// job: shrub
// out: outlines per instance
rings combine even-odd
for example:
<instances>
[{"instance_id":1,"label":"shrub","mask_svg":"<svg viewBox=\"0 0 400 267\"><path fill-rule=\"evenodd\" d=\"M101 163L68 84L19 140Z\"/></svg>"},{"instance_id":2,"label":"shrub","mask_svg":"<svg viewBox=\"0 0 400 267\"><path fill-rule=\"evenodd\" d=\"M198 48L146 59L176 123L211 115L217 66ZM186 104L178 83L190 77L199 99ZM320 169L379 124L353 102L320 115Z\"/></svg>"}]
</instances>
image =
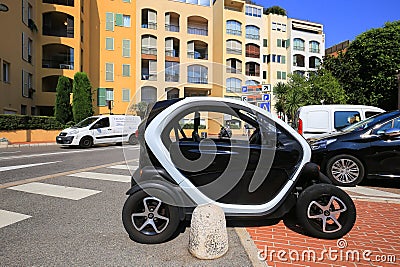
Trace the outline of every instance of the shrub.
<instances>
[{"instance_id":1,"label":"shrub","mask_svg":"<svg viewBox=\"0 0 400 267\"><path fill-rule=\"evenodd\" d=\"M86 73L82 72L78 72L74 75L73 88L73 100L72 107L74 122L78 122L88 117L93 115L92 99L91 84Z\"/></svg>"},{"instance_id":2,"label":"shrub","mask_svg":"<svg viewBox=\"0 0 400 267\"><path fill-rule=\"evenodd\" d=\"M0 130L17 130L36 129L53 130L57 130L66 128L66 126L58 121L57 121L55 117L38 116L16 115L0 115Z\"/></svg>"},{"instance_id":3,"label":"shrub","mask_svg":"<svg viewBox=\"0 0 400 267\"><path fill-rule=\"evenodd\" d=\"M58 82L56 90L56 97L55 110L54 115L59 122L64 124L72 120L72 108L70 102L70 95L72 91L70 80L66 77L64 76L60 76L58 80Z\"/></svg>"}]
</instances>

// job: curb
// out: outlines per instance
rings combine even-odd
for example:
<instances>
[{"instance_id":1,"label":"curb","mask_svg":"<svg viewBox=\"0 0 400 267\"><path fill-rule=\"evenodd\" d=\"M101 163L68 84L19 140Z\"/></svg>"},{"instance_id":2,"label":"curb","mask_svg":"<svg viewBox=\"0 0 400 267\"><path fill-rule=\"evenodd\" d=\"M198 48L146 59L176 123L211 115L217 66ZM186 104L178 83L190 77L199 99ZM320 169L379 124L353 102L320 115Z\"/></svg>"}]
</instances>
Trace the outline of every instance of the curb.
<instances>
[{"instance_id":1,"label":"curb","mask_svg":"<svg viewBox=\"0 0 400 267\"><path fill-rule=\"evenodd\" d=\"M254 243L254 242L247 231L246 228L242 228L236 227L234 228L239 238L241 243L243 246L251 262L254 267L268 267L268 265L266 261L261 261L258 256L258 249Z\"/></svg>"},{"instance_id":2,"label":"curb","mask_svg":"<svg viewBox=\"0 0 400 267\"><path fill-rule=\"evenodd\" d=\"M49 142L47 143L23 143L17 144L19 143L12 144L0 145L0 149L3 148L12 148L27 147L31 147L48 146L57 145L57 143L53 142Z\"/></svg>"}]
</instances>

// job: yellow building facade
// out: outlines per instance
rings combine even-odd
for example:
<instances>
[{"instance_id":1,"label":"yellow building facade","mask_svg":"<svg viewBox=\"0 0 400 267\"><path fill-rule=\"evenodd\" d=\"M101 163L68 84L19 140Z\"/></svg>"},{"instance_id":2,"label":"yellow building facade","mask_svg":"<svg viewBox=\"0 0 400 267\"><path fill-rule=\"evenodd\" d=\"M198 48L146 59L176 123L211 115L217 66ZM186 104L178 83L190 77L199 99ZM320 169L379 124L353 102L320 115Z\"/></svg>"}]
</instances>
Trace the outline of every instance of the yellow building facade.
<instances>
[{"instance_id":1,"label":"yellow building facade","mask_svg":"<svg viewBox=\"0 0 400 267\"><path fill-rule=\"evenodd\" d=\"M12 25L13 31L7 33L0 44L0 114L7 113L34 115L53 115L57 82L60 75L67 76L72 82L74 74L80 70L87 73L93 87L93 105L95 114L103 114L111 112L115 114L123 114L136 108L133 104L181 97L200 96L213 96L237 98L260 106L274 112L272 89L277 82L285 82L292 69L291 41L290 19L285 16L263 13L263 7L247 3L243 0L90 0L3 0L9 11L0 13L0 25Z\"/></svg>"}]
</instances>

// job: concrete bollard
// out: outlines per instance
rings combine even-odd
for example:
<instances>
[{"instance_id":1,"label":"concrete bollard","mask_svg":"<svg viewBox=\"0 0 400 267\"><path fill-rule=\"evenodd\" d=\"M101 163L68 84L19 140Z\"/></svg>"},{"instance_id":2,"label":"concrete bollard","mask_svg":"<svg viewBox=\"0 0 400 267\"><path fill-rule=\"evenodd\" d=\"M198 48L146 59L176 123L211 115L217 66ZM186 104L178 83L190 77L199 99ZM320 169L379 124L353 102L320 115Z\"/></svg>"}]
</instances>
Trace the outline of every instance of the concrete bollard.
<instances>
[{"instance_id":1,"label":"concrete bollard","mask_svg":"<svg viewBox=\"0 0 400 267\"><path fill-rule=\"evenodd\" d=\"M200 259L215 259L224 255L228 250L228 237L226 225L225 215L221 207L211 204L207 204L196 207L192 215L190 232L189 235L189 250L192 255Z\"/></svg>"}]
</instances>

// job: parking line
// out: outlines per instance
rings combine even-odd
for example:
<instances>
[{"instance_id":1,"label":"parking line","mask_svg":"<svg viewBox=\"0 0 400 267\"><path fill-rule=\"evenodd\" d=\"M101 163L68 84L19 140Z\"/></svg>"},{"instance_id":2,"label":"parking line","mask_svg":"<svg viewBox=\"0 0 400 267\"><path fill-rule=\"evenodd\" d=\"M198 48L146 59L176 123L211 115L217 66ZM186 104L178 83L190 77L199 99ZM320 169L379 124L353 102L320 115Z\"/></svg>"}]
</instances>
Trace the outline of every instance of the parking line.
<instances>
[{"instance_id":1,"label":"parking line","mask_svg":"<svg viewBox=\"0 0 400 267\"><path fill-rule=\"evenodd\" d=\"M122 165L114 165L106 168L110 168L113 169L128 170L135 170L139 167L138 166L134 166Z\"/></svg>"},{"instance_id":2,"label":"parking line","mask_svg":"<svg viewBox=\"0 0 400 267\"><path fill-rule=\"evenodd\" d=\"M345 190L345 191L349 191L351 192L368 196L377 197L383 197L396 198L400 198L400 194L397 194L383 191L365 187L359 186L355 187L351 187L341 188Z\"/></svg>"},{"instance_id":3,"label":"parking line","mask_svg":"<svg viewBox=\"0 0 400 267\"><path fill-rule=\"evenodd\" d=\"M23 214L13 212L5 210L0 210L0 228L10 225L23 220L30 218L31 216Z\"/></svg>"},{"instance_id":4,"label":"parking line","mask_svg":"<svg viewBox=\"0 0 400 267\"><path fill-rule=\"evenodd\" d=\"M127 175L107 174L103 173L89 172L79 172L81 173L76 173L68 175L69 176L75 177L92 179L99 180L111 181L118 182L123 182L127 183L131 182L131 177Z\"/></svg>"},{"instance_id":5,"label":"parking line","mask_svg":"<svg viewBox=\"0 0 400 267\"><path fill-rule=\"evenodd\" d=\"M101 191L86 189L71 187L49 184L33 182L34 183L30 183L12 187L6 188L9 189L19 191L36 194L49 196L68 199L75 200L79 200L84 198L101 192Z\"/></svg>"}]
</instances>

